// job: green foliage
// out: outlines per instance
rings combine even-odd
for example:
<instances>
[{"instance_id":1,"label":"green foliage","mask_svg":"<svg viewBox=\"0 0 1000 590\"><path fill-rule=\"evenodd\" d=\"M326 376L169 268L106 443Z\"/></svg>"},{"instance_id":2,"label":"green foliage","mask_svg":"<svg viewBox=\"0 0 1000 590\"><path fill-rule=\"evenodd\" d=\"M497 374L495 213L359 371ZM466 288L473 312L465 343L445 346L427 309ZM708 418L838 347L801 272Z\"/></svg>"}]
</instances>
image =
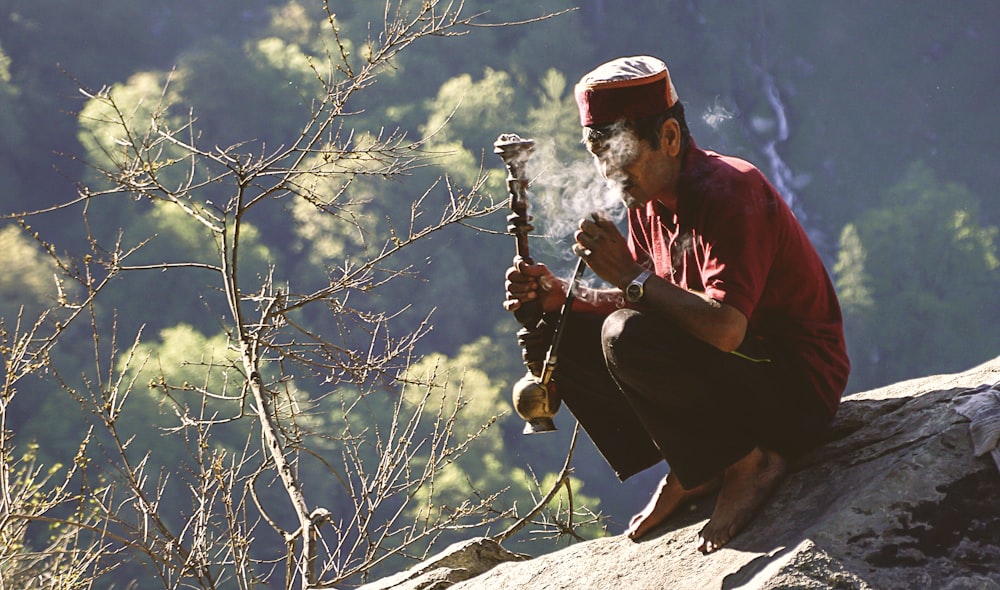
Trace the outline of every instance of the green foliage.
<instances>
[{"instance_id":1,"label":"green foliage","mask_svg":"<svg viewBox=\"0 0 1000 590\"><path fill-rule=\"evenodd\" d=\"M549 69L539 83L538 102L529 108L526 115L530 137L553 142L558 158L571 161L580 157L581 143L578 129L565 123L579 116L571 86L567 81L565 75L555 69Z\"/></svg>"},{"instance_id":2,"label":"green foliage","mask_svg":"<svg viewBox=\"0 0 1000 590\"><path fill-rule=\"evenodd\" d=\"M295 224L295 240L291 246L303 270L302 281L309 281L308 268L328 268L342 263L354 254L363 250L368 240L365 233L357 228L373 227L377 221L365 210L364 202L351 202L344 192L344 187L305 176L297 181L306 184L319 195L325 194L323 199L315 202L303 199L295 201L291 206L291 215ZM355 186L366 182L362 179L353 181ZM330 215L331 210L336 214Z\"/></svg>"},{"instance_id":3,"label":"green foliage","mask_svg":"<svg viewBox=\"0 0 1000 590\"><path fill-rule=\"evenodd\" d=\"M870 286L872 279L866 268L867 255L857 228L854 224L848 224L840 235L840 252L837 263L832 269L839 279L837 285L841 304L848 315L860 315L865 313L875 305Z\"/></svg>"},{"instance_id":4,"label":"green foliage","mask_svg":"<svg viewBox=\"0 0 1000 590\"><path fill-rule=\"evenodd\" d=\"M159 331L157 342L141 343L133 350L123 354L118 363L118 371L125 374L125 381L147 385L147 395L158 401L160 394L155 390L164 383L183 389L198 388L215 393L220 396L237 397L240 391L232 389L234 383L241 382L226 368L233 366L239 354L230 347L229 339L223 334L208 337L189 325L178 324ZM131 362L126 362L125 355L132 358Z\"/></svg>"},{"instance_id":5,"label":"green foliage","mask_svg":"<svg viewBox=\"0 0 1000 590\"><path fill-rule=\"evenodd\" d=\"M52 306L59 294L59 286L54 278L56 268L54 263L35 241L30 238L21 228L15 225L8 225L0 229L0 251L6 255L5 271L0 278L0 318L4 319L8 325L13 325L19 316L23 314L26 322L31 322L44 310Z\"/></svg>"},{"instance_id":6,"label":"green foliage","mask_svg":"<svg viewBox=\"0 0 1000 590\"><path fill-rule=\"evenodd\" d=\"M210 141L221 146L228 146L244 141L261 142L273 146L291 143L298 135L310 114L310 109L320 87L307 57L298 47L270 37L242 47L216 41L204 48L182 55L175 75L184 104L190 105L199 121L198 128ZM255 113L269 113L268 117L261 119Z\"/></svg>"},{"instance_id":7,"label":"green foliage","mask_svg":"<svg viewBox=\"0 0 1000 590\"><path fill-rule=\"evenodd\" d=\"M571 87L578 76L603 59L648 51L667 59L699 144L766 164L760 149L775 115L762 89L768 75L775 81L793 132L776 150L802 179L799 197L824 254L837 251L834 273L847 321L856 390L920 374L957 369L997 354L1000 344L982 320L996 316L998 205L991 195L998 183L995 113L981 108L983 96L996 95L1000 79L994 48L1000 11L982 3L957 4L944 10L929 0L846 7L778 1L735 7L729 2L608 1L579 3L580 9L555 19L512 28L479 28L464 36L424 39L386 65L361 101L348 104L329 143L361 152L395 129L427 141L410 176L390 183L376 156L351 160L309 155L292 183L314 199L287 198L279 208L254 210L243 227L242 281L273 273L277 281L309 291L405 231L414 200L445 204L486 170L486 189L499 200L506 199L505 173L490 149L499 132L516 132L554 146L558 161L584 160ZM110 190L116 185L58 151L100 168L121 162L171 188L213 178L220 170L192 166L178 147L165 142L142 162L123 148L123 122L145 141L155 114L182 138L222 147L247 140L245 154L264 144L272 150L297 138L329 73L315 68L342 43L352 67L361 67L385 26L381 2L331 2L329 16L322 3L303 0L182 0L158 7L120 0L85 3L43 0L9 3L0 10L0 179L4 211L21 212L72 198L76 186ZM509 410L508 383L522 372L510 318L500 309L503 271L514 251L501 214L478 222L495 235L447 229L386 263L385 271L406 269L408 277L358 305L369 310L394 310L394 334L418 326L435 309L419 350L444 355L419 366L438 373L441 400L454 405L461 389L470 420L460 425L464 435L501 416L488 430L477 462L464 459L442 475L433 491L441 506L461 503L474 490L506 485L521 510L537 488L524 456L539 470L557 469L565 445L525 440ZM158 340L139 347L146 362L139 384L162 369L166 383L135 397L151 424L167 424L169 395L195 409L199 388L232 393L219 371L206 372L199 360L225 348L217 317L224 295L205 281L211 270L192 268L169 273L138 269L108 288L99 308L102 319L116 309L119 334L135 334L143 324ZM220 237L188 222L178 203L155 202L137 193L131 200L97 198L89 203L89 235L114 242L121 227L126 248L156 236L122 263L139 267L156 260L207 265ZM0 231L7 272L0 286L0 313L9 323L23 304L30 316L60 297L44 247L11 226ZM33 404L17 414L19 431L51 450L75 447L81 426L49 386L32 383ZM486 21L525 20L574 6L570 0L548 0L534 4L469 0L468 13L485 12ZM593 451L577 471L610 512L628 513L634 507L612 501L620 487ZM287 384L286 411L313 412L323 375ZM60 242L86 243L85 230L57 212L31 223ZM65 374L80 375L90 342L86 337L56 353ZM134 428L136 447L178 451L157 428ZM212 204L182 203L208 214L234 197L219 182L202 186ZM336 309L298 313L296 319L317 330L333 326ZM308 419L340 436L342 426L326 408ZM387 424L392 403L371 398L372 423ZM329 472L303 461L310 481L323 481ZM391 5L410 15L421 1L405 0ZM81 102L77 87L106 89ZM110 109L105 97L113 96L121 111ZM332 440L331 457L344 447Z\"/></svg>"},{"instance_id":8,"label":"green foliage","mask_svg":"<svg viewBox=\"0 0 1000 590\"><path fill-rule=\"evenodd\" d=\"M86 537L85 527L100 527L100 517L78 503L67 490L67 484L77 469L66 469L60 465L46 466L38 460L37 445L28 445L26 451L18 457L13 454L5 436L0 436L0 480L4 485L4 494L0 501L3 517L0 527L0 581L4 586L24 590L60 589L69 590L86 590L93 587L95 575L108 566L95 559L95 545ZM71 517L66 519L55 518L43 533L29 531L33 517L51 518L62 507Z\"/></svg>"},{"instance_id":9,"label":"green foliage","mask_svg":"<svg viewBox=\"0 0 1000 590\"><path fill-rule=\"evenodd\" d=\"M854 364L854 379L858 386L867 387L925 374L960 369L971 360L989 358L1000 345L1000 338L990 330L982 330L983 318L994 317L999 308L991 294L1000 284L1000 265L997 258L997 227L981 225L978 198L961 185L940 182L924 164L918 162L910 167L905 176L887 193L880 206L846 228L841 236L839 260L835 268L838 289L843 303Z\"/></svg>"},{"instance_id":10,"label":"green foliage","mask_svg":"<svg viewBox=\"0 0 1000 590\"><path fill-rule=\"evenodd\" d=\"M26 128L22 110L20 106L21 90L13 81L10 70L11 60L0 45L0 105L5 105L0 111L0 153L7 154L11 157L0 159L0 181L12 194L18 194L21 190L20 186L21 180L18 173L17 166L24 156L21 149L28 134Z\"/></svg>"},{"instance_id":11,"label":"green foliage","mask_svg":"<svg viewBox=\"0 0 1000 590\"><path fill-rule=\"evenodd\" d=\"M406 394L413 399L419 396L419 389L429 384L442 402L425 408L431 419L444 407L445 413L459 405L462 409L463 422L457 426L456 436L469 438L485 429L476 440L475 452L461 458L444 469L432 485L418 491L418 496L430 500L432 506L448 507L457 505L486 490L503 490L502 503L510 508L510 520L523 516L556 482L556 473L543 474L540 482L528 464L519 465L514 461L497 420L511 414L507 381L490 377L486 370L497 367L497 345L489 339L481 338L463 347L451 358L435 355L427 357L409 370L405 379L412 383ZM557 500L557 513L572 509L576 515L599 513L600 499L578 494L584 483L574 477L569 484L573 490L572 499L564 488ZM603 535L603 529L593 522L579 532L591 537Z\"/></svg>"},{"instance_id":12,"label":"green foliage","mask_svg":"<svg viewBox=\"0 0 1000 590\"><path fill-rule=\"evenodd\" d=\"M164 115L171 105L179 99L174 87L168 84L169 76L156 72L141 72L131 76L125 83L116 84L96 95L91 96L80 111L77 138L91 167L82 180L95 190L103 189L112 191L116 188L113 179L103 178L97 170L120 166L134 168L136 172L151 171L167 186L176 186L189 172L183 160L183 148L159 141L153 158L142 160L126 146L133 137L139 144L151 141L153 119L162 115L172 128L182 128L188 123L185 117L175 118ZM109 203L105 200L97 200L89 230L94 237L106 238L114 235L135 217L141 216L147 207L138 201Z\"/></svg>"},{"instance_id":13,"label":"green foliage","mask_svg":"<svg viewBox=\"0 0 1000 590\"><path fill-rule=\"evenodd\" d=\"M502 396L501 385L492 381L487 373L478 367L477 361L486 353L493 351L492 343L485 339L481 338L475 342L463 346L453 359L438 355L429 355L411 367L405 376L405 380L417 384L429 384L439 393L447 411L460 404L468 423L460 426L459 435L468 437L481 428L486 428L499 417L509 412L509 405ZM503 444L498 432L489 434L488 440L494 451ZM405 395L414 396L417 392L409 391Z\"/></svg>"},{"instance_id":14,"label":"green foliage","mask_svg":"<svg viewBox=\"0 0 1000 590\"><path fill-rule=\"evenodd\" d=\"M123 401L123 414L129 417L118 426L124 437L136 437L146 443L132 448L137 460L148 453L150 464L162 469L175 469L192 463L191 453L195 452L186 436L176 436L178 422L215 419L220 421L240 415L243 411L242 378L235 364L238 354L231 349L228 338L222 334L208 337L189 325L179 324L159 331L157 341L140 342L134 347L119 354L116 370L121 376L119 388ZM248 436L244 428L227 428L224 422L215 431L214 441L230 450L242 448ZM181 510L175 505L171 505L172 511Z\"/></svg>"},{"instance_id":15,"label":"green foliage","mask_svg":"<svg viewBox=\"0 0 1000 590\"><path fill-rule=\"evenodd\" d=\"M453 360L438 356L428 357L408 370L405 380L412 383L405 394L411 399L418 399L426 387L432 388L434 402L424 409L429 421L438 420L460 407L463 420L456 427L456 445L484 431L476 441L476 452L448 465L436 478L433 485L417 490L418 497L426 501L417 504L418 515L433 509L445 510L463 504L483 490L503 490L511 488L521 488L527 483L524 471L507 464L503 470L499 469L504 449L502 435L496 424L497 419L508 412L508 408L501 398L498 386L492 383L486 374L465 362L465 354L475 354L468 349Z\"/></svg>"},{"instance_id":16,"label":"green foliage","mask_svg":"<svg viewBox=\"0 0 1000 590\"><path fill-rule=\"evenodd\" d=\"M106 101L89 100L80 112L78 138L86 153L87 160L95 167L106 167L129 155L122 150L123 124L142 133L148 132L154 114L176 100L176 95L171 88L164 97L164 90L167 85L168 77L160 73L147 71L134 74L124 83L114 85L107 92L121 108L117 113Z\"/></svg>"},{"instance_id":17,"label":"green foliage","mask_svg":"<svg viewBox=\"0 0 1000 590\"><path fill-rule=\"evenodd\" d=\"M221 293L210 287L179 290L178 284L204 284L217 274L206 265L218 264L218 259L212 259L220 239L201 224L191 223L190 216L177 204L159 201L152 203L131 203L143 213L133 213L130 223L123 233L124 244L139 247L126 261L131 268L128 284L116 283L109 287L108 303L101 304L102 310L111 305L120 318L119 329L131 334L144 326L155 331L185 322L215 326L215 314L225 303ZM280 263L281 257L262 242L261 233L253 224L245 223L241 229L241 276L248 279L266 275L270 265ZM180 266L196 264L205 266L174 269L172 277L168 278L162 269L144 267L164 260ZM156 308L157 313L151 316L146 312ZM127 296L139 292L143 297Z\"/></svg>"},{"instance_id":18,"label":"green foliage","mask_svg":"<svg viewBox=\"0 0 1000 590\"><path fill-rule=\"evenodd\" d=\"M212 254L217 252L219 238L203 225L191 222L190 214L180 204L158 200L126 230L126 238L130 237L137 243L140 236L154 236L149 243L149 247L142 250L135 256L135 262L140 264L163 258L165 252L167 260L211 264L217 262L217 257ZM265 274L269 265L280 262L278 255L263 243L261 233L255 225L244 222L240 227L242 268L248 278Z\"/></svg>"},{"instance_id":19,"label":"green foliage","mask_svg":"<svg viewBox=\"0 0 1000 590\"><path fill-rule=\"evenodd\" d=\"M445 155L441 164L459 183L468 184L476 178L486 150L496 138L495 130L503 128L508 120L508 113L514 94L509 74L487 68L480 80L474 81L471 75L464 74L448 81L438 90L437 97L428 103L428 121L420 128L432 149Z\"/></svg>"},{"instance_id":20,"label":"green foliage","mask_svg":"<svg viewBox=\"0 0 1000 590\"><path fill-rule=\"evenodd\" d=\"M303 47L311 47L312 51L321 53L324 46L323 42L330 39L330 29L327 25L327 16L319 3L304 2L300 0L291 0L288 2L271 8L267 34L290 43ZM348 44L347 50L352 52L352 46Z\"/></svg>"}]
</instances>

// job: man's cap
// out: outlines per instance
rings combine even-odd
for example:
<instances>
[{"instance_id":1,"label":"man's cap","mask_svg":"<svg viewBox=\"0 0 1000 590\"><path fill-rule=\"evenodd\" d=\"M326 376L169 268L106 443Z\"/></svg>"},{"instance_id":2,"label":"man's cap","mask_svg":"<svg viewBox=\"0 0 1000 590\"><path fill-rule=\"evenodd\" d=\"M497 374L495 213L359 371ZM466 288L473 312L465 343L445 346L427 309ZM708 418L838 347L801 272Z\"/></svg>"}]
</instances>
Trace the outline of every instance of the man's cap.
<instances>
[{"instance_id":1,"label":"man's cap","mask_svg":"<svg viewBox=\"0 0 1000 590\"><path fill-rule=\"evenodd\" d=\"M595 127L608 125L624 119L631 120L661 113L671 107L679 100L666 65L663 61L651 56L632 56L619 58L601 65L584 76L575 87L575 96L579 111L581 125Z\"/></svg>"}]
</instances>

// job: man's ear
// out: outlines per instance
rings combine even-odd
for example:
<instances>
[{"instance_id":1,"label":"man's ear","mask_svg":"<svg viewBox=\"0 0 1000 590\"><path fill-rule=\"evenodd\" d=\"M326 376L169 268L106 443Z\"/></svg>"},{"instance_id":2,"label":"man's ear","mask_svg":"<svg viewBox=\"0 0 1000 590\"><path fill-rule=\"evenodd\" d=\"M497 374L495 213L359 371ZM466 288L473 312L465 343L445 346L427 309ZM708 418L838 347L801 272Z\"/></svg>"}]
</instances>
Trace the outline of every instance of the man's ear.
<instances>
[{"instance_id":1,"label":"man's ear","mask_svg":"<svg viewBox=\"0 0 1000 590\"><path fill-rule=\"evenodd\" d=\"M679 124L676 118L669 118L663 124L660 131L660 137L661 147L670 157L677 157L681 149L681 133Z\"/></svg>"}]
</instances>

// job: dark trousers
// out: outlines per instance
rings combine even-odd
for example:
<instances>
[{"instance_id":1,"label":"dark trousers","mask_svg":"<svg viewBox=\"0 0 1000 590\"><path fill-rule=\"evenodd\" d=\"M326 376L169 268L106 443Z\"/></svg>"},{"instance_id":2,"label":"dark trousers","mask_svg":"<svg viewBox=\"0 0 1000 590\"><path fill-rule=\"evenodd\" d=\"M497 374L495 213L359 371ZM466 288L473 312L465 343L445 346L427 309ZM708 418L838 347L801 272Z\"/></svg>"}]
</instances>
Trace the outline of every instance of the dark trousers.
<instances>
[{"instance_id":1,"label":"dark trousers","mask_svg":"<svg viewBox=\"0 0 1000 590\"><path fill-rule=\"evenodd\" d=\"M757 349L743 354L725 353L689 335L670 323L632 309L621 309L607 317L578 313L571 314L564 328L554 380L561 397L621 480L625 479L665 459L683 486L688 489L709 481L759 445L791 458L818 443L831 418L827 409L783 351L754 340Z\"/></svg>"}]
</instances>

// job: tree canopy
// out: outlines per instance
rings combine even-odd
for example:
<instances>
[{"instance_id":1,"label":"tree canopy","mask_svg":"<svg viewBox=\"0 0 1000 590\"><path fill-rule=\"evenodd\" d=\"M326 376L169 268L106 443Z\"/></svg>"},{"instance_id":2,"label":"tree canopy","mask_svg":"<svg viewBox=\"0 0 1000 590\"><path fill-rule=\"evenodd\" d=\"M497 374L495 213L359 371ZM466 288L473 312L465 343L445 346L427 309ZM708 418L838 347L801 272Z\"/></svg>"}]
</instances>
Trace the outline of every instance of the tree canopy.
<instances>
[{"instance_id":1,"label":"tree canopy","mask_svg":"<svg viewBox=\"0 0 1000 590\"><path fill-rule=\"evenodd\" d=\"M484 507L495 519L477 532L508 527L557 477L574 430L567 412L557 417L560 431L543 442L520 436L520 423L508 410L510 386L523 372L513 319L501 309L502 275L515 250L505 227L506 174L491 148L499 133L515 132L537 140L540 168L533 182L538 251L558 274L570 271L557 230L543 218L571 208L564 177L594 191L572 96L573 81L602 60L647 52L667 60L697 144L754 161L784 191L830 268L844 309L856 391L923 374L958 370L996 355L1000 341L985 325L999 310L991 295L998 283L996 125L981 101L1000 87L995 41L1000 35L1000 7L984 1L949 5L947 11L931 0L817 5L767 0L736 6L728 2L546 0L541 3L293 0L147 2L40 0L0 6L0 170L5 266L0 292L5 379L2 450L7 481L18 482L27 507L96 524L97 513L56 501L59 477L40 477L40 468L77 482L86 469L105 464L119 436L124 455L196 489L238 489L223 473L258 479L268 435L237 420L273 420L286 457L334 513L385 517L344 493L362 484L336 463L359 466L386 456L405 463L392 425L408 411L413 436L442 445L412 462L411 475L447 456L432 487L421 470L413 502L382 506L414 520ZM562 519L588 522L584 535L620 528L646 489L621 486L585 440L577 451L565 509L534 516L542 530L561 531ZM53 535L11 528L7 548L64 550L81 540L57 526ZM275 471L253 487L281 528L296 518ZM162 524L164 540L203 508L173 496ZM354 550L376 568L386 568L386 554L359 541ZM254 556L262 564L284 551L284 540L275 534ZM124 587L138 570L92 571ZM452 533L414 539L413 556ZM273 393L273 406L254 405L252 388ZM258 337L273 345L265 355L240 344ZM446 436L434 426L453 417Z\"/></svg>"}]
</instances>

